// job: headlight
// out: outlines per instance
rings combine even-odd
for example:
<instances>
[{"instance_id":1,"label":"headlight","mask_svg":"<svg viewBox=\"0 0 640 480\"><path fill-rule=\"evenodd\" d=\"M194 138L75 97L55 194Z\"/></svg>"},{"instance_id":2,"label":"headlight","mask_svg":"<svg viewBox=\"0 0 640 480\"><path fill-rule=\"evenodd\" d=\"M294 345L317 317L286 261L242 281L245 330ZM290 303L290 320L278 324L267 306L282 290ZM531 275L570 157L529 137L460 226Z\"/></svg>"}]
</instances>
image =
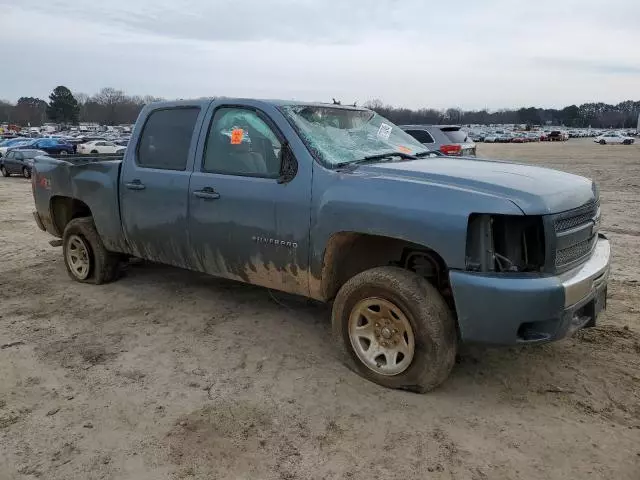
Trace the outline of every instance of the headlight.
<instances>
[{"instance_id":1,"label":"headlight","mask_svg":"<svg viewBox=\"0 0 640 480\"><path fill-rule=\"evenodd\" d=\"M534 272L543 270L545 258L545 244L542 217L538 216L520 216L506 215L472 214L469 218L467 233L466 264L466 270L486 272Z\"/></svg>"}]
</instances>

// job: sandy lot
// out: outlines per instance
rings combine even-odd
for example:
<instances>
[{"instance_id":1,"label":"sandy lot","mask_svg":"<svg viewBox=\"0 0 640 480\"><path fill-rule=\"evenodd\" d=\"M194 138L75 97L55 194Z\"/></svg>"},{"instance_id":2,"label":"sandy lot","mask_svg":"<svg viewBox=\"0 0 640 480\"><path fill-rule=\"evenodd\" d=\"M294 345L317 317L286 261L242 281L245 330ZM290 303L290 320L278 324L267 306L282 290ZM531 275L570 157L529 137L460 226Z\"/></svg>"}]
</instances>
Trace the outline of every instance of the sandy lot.
<instances>
[{"instance_id":1,"label":"sandy lot","mask_svg":"<svg viewBox=\"0 0 640 480\"><path fill-rule=\"evenodd\" d=\"M120 282L98 287L76 284L67 277L60 249L48 246L49 236L38 230L30 215L32 200L29 182L18 177L0 180L0 479L301 479L363 478L498 479L640 479L640 174L640 146L599 146L586 139L563 143L479 146L480 155L529 161L595 178L602 186L604 230L610 233L615 254L608 309L599 326L559 343L533 348L465 351L447 384L428 396L383 389L356 376L338 362L330 339L329 308L300 299L162 266L134 266Z\"/></svg>"}]
</instances>

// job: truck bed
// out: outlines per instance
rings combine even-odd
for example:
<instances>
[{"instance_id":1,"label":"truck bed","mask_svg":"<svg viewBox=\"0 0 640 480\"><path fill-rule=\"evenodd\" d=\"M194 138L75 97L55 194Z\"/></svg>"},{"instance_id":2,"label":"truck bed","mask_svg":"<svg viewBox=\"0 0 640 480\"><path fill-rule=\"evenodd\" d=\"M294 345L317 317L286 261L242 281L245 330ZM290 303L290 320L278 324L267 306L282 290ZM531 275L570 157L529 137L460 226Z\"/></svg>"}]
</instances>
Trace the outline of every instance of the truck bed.
<instances>
[{"instance_id":1,"label":"truck bed","mask_svg":"<svg viewBox=\"0 0 640 480\"><path fill-rule=\"evenodd\" d=\"M36 209L47 231L59 237L63 234L57 228L54 220L56 203L66 199L84 203L93 213L94 222L107 248L113 251L124 251L126 245L120 223L119 198L119 176L123 155L43 155L35 158L33 170L33 190Z\"/></svg>"}]
</instances>

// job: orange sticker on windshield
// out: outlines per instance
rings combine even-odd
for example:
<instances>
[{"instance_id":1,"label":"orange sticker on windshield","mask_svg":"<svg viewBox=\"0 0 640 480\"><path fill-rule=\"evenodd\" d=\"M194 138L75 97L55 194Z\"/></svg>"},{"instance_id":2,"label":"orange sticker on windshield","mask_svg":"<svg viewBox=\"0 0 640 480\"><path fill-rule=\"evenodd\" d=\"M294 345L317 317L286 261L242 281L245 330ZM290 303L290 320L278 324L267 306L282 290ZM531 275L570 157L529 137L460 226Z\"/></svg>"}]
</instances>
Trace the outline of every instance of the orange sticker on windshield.
<instances>
[{"instance_id":1,"label":"orange sticker on windshield","mask_svg":"<svg viewBox=\"0 0 640 480\"><path fill-rule=\"evenodd\" d=\"M397 146L397 150L403 153L410 154L412 150L404 146Z\"/></svg>"},{"instance_id":2,"label":"orange sticker on windshield","mask_svg":"<svg viewBox=\"0 0 640 480\"><path fill-rule=\"evenodd\" d=\"M233 129L231 133L231 141L230 143L235 145L240 144L241 144L244 134L244 133L243 129Z\"/></svg>"}]
</instances>

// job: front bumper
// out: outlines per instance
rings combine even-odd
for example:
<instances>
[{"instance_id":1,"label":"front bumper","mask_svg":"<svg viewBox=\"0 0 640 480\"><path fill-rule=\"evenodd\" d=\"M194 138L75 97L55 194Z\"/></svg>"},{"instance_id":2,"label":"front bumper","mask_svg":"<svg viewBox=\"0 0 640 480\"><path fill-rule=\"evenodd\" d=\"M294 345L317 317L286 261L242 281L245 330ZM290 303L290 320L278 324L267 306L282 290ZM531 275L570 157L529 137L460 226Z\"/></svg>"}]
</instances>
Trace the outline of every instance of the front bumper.
<instances>
[{"instance_id":1,"label":"front bumper","mask_svg":"<svg viewBox=\"0 0 640 480\"><path fill-rule=\"evenodd\" d=\"M600 311L606 307L607 284L610 267L610 245L605 236L600 234L593 253L585 263L558 276L545 276L541 274L508 274L450 271L450 282L452 287L462 342L507 345L526 343L541 343L560 339L580 328L593 326Z\"/></svg>"}]
</instances>

